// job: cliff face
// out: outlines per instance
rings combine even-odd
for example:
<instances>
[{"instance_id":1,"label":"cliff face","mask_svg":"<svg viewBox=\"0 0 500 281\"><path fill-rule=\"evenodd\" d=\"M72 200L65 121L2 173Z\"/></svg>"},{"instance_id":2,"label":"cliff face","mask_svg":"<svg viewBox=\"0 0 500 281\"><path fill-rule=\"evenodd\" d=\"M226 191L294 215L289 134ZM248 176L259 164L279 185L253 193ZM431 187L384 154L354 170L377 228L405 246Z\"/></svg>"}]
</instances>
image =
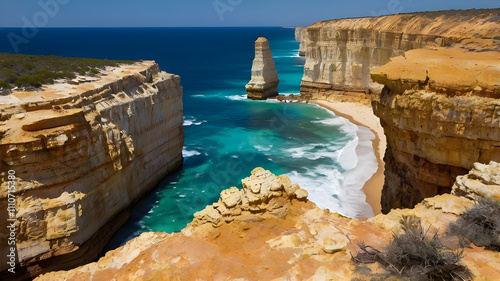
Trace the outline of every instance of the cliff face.
<instances>
[{"instance_id":1,"label":"cliff face","mask_svg":"<svg viewBox=\"0 0 500 281\"><path fill-rule=\"evenodd\" d=\"M469 176L460 178L455 187L456 195L446 194L427 199L413 209L395 210L386 215L379 215L370 219L357 220L346 218L319 208L307 199L307 193L285 176L276 176L260 168L254 170L251 176L243 180L243 189L232 188L222 192L219 201L196 214L194 220L180 233L145 233L129 242L124 246L109 252L97 262L64 272L53 272L40 276L36 280L162 280L166 278L170 280L371 280L400 280L400 276L390 276L383 268L371 263L362 270L356 271L351 259L359 250L358 243L363 242L380 250L389 242L394 232L402 232L401 217L413 215L421 220L423 226L429 227L429 235L436 233L442 235L447 229L448 223L454 221L479 198L500 199L500 166L493 162L489 166L477 164ZM464 248L462 264L468 267L478 280L498 280L500 276L500 261L498 252L490 251L480 247Z\"/></svg>"},{"instance_id":2,"label":"cliff face","mask_svg":"<svg viewBox=\"0 0 500 281\"><path fill-rule=\"evenodd\" d=\"M500 52L487 52L475 53L457 49L439 49L437 50L413 50L400 57L394 58L386 65L372 69L370 78L385 86L379 96L374 96L373 107L374 112L380 119L387 138L387 149L384 160L386 164L384 188L382 194L382 212L389 212L391 208L412 207L425 198L450 191L456 176L466 174L472 167L475 162L487 163L492 160L500 162Z\"/></svg>"},{"instance_id":3,"label":"cliff face","mask_svg":"<svg viewBox=\"0 0 500 281\"><path fill-rule=\"evenodd\" d=\"M305 45L304 36L308 36L306 34L306 28L304 27L296 27L295 30L295 40L298 42L300 42L299 49L299 56L305 56Z\"/></svg>"},{"instance_id":4,"label":"cliff face","mask_svg":"<svg viewBox=\"0 0 500 281\"><path fill-rule=\"evenodd\" d=\"M128 214L126 210L132 203L151 189L168 173L182 164L183 131L182 122L183 118L182 91L179 77L161 71L156 63L150 60L110 70L93 82L76 85L62 84L51 85L38 92L19 92L0 97L0 151L2 178L0 198L0 208L5 211L8 205L7 170L15 171L15 205L18 212L16 216L16 250L18 261L17 272L27 271L32 276L48 270L71 267L95 259L112 234L126 221ZM8 253L7 232L2 231L0 247L2 253ZM2 211L0 215L0 228L6 229L8 214ZM6 270L6 255L0 257L0 270Z\"/></svg>"},{"instance_id":5,"label":"cliff face","mask_svg":"<svg viewBox=\"0 0 500 281\"><path fill-rule=\"evenodd\" d=\"M387 63L391 57L398 56L409 50L427 47L445 47L454 46L479 50L500 50L500 41L497 37L500 33L500 9L485 10L447 11L392 15L380 17L344 19L319 22L302 31L302 44L305 48L306 62L301 87L301 93L311 98L332 99L343 101L364 102L368 88L379 89L379 85L372 82L369 76L370 69Z\"/></svg>"}]
</instances>

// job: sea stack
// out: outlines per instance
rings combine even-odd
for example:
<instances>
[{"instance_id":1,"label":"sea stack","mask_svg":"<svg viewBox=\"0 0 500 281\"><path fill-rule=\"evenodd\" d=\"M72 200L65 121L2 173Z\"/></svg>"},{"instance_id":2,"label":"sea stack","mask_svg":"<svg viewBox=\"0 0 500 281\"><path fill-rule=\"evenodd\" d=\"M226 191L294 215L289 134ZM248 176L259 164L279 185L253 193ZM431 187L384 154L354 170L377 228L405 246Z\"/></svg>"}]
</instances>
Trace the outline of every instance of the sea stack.
<instances>
[{"instance_id":1,"label":"sea stack","mask_svg":"<svg viewBox=\"0 0 500 281\"><path fill-rule=\"evenodd\" d=\"M263 37L259 37L255 43L255 59L253 60L251 80L246 86L247 96L248 98L256 100L263 100L268 98L277 96L278 94L277 88L279 83L278 77L268 40Z\"/></svg>"}]
</instances>

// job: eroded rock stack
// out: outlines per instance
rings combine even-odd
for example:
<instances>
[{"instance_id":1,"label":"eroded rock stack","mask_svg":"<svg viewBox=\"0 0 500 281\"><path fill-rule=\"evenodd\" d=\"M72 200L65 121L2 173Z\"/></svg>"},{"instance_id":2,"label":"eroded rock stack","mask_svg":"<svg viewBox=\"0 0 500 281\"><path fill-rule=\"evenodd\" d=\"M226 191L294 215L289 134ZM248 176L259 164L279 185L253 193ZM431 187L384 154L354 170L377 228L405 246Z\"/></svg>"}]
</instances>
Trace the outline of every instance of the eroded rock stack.
<instances>
[{"instance_id":1,"label":"eroded rock stack","mask_svg":"<svg viewBox=\"0 0 500 281\"><path fill-rule=\"evenodd\" d=\"M263 37L259 37L255 43L255 56L252 67L251 81L246 85L247 97L251 99L261 100L277 96L278 94L278 87L279 81L277 73L268 40Z\"/></svg>"},{"instance_id":2,"label":"eroded rock stack","mask_svg":"<svg viewBox=\"0 0 500 281\"><path fill-rule=\"evenodd\" d=\"M387 149L384 160L386 164L384 188L382 194L382 212L389 212L392 208L411 207L428 197L450 192L456 177L467 173L475 162L487 163L500 160L500 85L499 52L486 52L476 53L458 49L447 49L427 50L410 50L403 56L393 58L389 64L372 69L371 76L374 81L385 85L379 96L374 96L373 106L374 112L380 119L387 138Z\"/></svg>"},{"instance_id":3,"label":"eroded rock stack","mask_svg":"<svg viewBox=\"0 0 500 281\"><path fill-rule=\"evenodd\" d=\"M16 216L16 250L18 261L17 272L34 276L44 271L76 266L95 259L111 236L128 219L128 207L156 185L167 174L182 165L183 123L182 89L179 76L163 73L154 61L144 61L108 70L94 82L75 85L65 83L45 86L43 91L33 92L15 92L10 95L0 97L0 156L1 162L0 227L6 230L7 218L7 170L14 170L16 180L15 205L18 212ZM6 231L1 233L0 252L7 253ZM6 254L0 257L0 270L6 270ZM7 275L9 281L13 276Z\"/></svg>"},{"instance_id":4,"label":"eroded rock stack","mask_svg":"<svg viewBox=\"0 0 500 281\"><path fill-rule=\"evenodd\" d=\"M302 32L301 48L305 49L306 61L301 86L301 93L309 99L325 99L365 103L369 103L368 89L379 89L378 85L372 82L369 76L370 69L387 63L391 57L402 55L406 51L414 49L455 46L473 50L500 50L497 37L500 33L500 24L497 19L500 15L500 9L474 10L459 11L441 11L392 15L377 17L342 19L319 22L310 26Z\"/></svg>"},{"instance_id":5,"label":"eroded rock stack","mask_svg":"<svg viewBox=\"0 0 500 281\"><path fill-rule=\"evenodd\" d=\"M72 270L49 273L39 277L37 281L70 280L161 280L167 276L172 279L185 280L310 280L398 280L402 277L398 275L390 276L378 263L366 264L363 270L356 271L351 258L359 251L358 243L362 242L378 249L383 249L394 234L402 231L401 219L405 216L416 216L428 231L429 237L436 233L441 236L447 231L448 224L457 220L460 215L475 206L475 201L483 197L482 193L463 188L464 184L457 183L454 193L465 197L448 194L426 199L412 209L396 209L385 215L379 215L370 219L356 220L343 217L338 214L319 209L313 202L306 200L304 191L292 184L286 176L276 176L258 167L249 178L243 180L243 189L232 188L222 192L218 202L195 215L194 220L180 233L144 233L118 249L109 252L98 261ZM500 276L500 260L497 252L473 245L464 249L462 262L480 280L498 280ZM467 179L466 186L476 185L475 191L488 189L488 198L500 198L500 165L493 163L489 165L476 164Z\"/></svg>"}]
</instances>

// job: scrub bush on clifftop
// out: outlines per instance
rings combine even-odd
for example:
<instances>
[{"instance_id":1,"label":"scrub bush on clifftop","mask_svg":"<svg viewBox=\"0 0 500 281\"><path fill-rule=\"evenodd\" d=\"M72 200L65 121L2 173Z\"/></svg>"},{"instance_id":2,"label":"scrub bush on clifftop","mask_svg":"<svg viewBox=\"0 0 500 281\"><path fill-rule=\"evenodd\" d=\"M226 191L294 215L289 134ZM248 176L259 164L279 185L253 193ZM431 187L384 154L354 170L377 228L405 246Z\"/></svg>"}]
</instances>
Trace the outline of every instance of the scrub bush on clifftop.
<instances>
[{"instance_id":1,"label":"scrub bush on clifftop","mask_svg":"<svg viewBox=\"0 0 500 281\"><path fill-rule=\"evenodd\" d=\"M450 224L448 230L448 235L458 235L466 244L470 242L480 247L485 247L491 250L500 251L500 202L492 199L481 199L474 208L463 213L455 222Z\"/></svg>"},{"instance_id":2,"label":"scrub bush on clifftop","mask_svg":"<svg viewBox=\"0 0 500 281\"><path fill-rule=\"evenodd\" d=\"M433 235L430 239L427 236L428 229L424 231L421 225L419 218L412 216L405 216L400 220L403 227L404 233L400 234L393 234L393 240L382 250L376 249L363 243L359 244L360 250L353 259L356 264L364 264L377 262L381 265L393 276L398 276L405 280L472 280L473 276L467 268L459 263L462 258L463 248L453 249L443 244L437 234Z\"/></svg>"}]
</instances>

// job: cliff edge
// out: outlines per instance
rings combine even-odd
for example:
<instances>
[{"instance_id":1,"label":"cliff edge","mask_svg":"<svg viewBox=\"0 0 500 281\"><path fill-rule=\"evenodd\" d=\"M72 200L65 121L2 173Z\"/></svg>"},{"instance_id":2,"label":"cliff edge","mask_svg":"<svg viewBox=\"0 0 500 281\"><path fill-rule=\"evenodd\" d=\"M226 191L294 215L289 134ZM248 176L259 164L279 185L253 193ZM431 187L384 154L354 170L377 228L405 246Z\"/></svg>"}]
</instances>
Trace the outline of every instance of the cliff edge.
<instances>
[{"instance_id":1,"label":"cliff edge","mask_svg":"<svg viewBox=\"0 0 500 281\"><path fill-rule=\"evenodd\" d=\"M12 212L0 212L0 228L6 229L9 219L15 220L16 245L16 276L24 278L52 270L70 268L91 261L96 258L110 237L128 218L127 208L152 188L167 174L182 165L183 127L182 87L178 76L162 72L154 61L144 61L129 65L121 65L98 75L98 79L89 83L71 84L63 83L45 86L42 91L30 92L16 92L0 97L0 164L2 175L0 198L0 209L15 208ZM7 242L9 232L1 231L0 248L2 253L8 253L11 247ZM1 256L0 265L7 279L12 280L13 275L6 271L8 266L6 254Z\"/></svg>"},{"instance_id":2,"label":"cliff edge","mask_svg":"<svg viewBox=\"0 0 500 281\"><path fill-rule=\"evenodd\" d=\"M454 189L456 195L447 194L426 199L414 208L393 210L389 214L361 220L349 219L319 208L307 199L307 193L283 175L277 176L261 168L255 169L250 177L242 180L242 190L234 187L222 192L218 202L197 213L193 221L180 233L144 233L117 249L109 252L97 262L68 271L53 272L40 276L36 280L258 280L371 280L404 280L402 275L391 273L376 264L368 264L362 269L356 267L351 258L359 251L358 244L362 242L382 250L394 234L403 232L402 218L410 216L418 218L431 236L435 233L441 236L446 232L449 223L454 221L482 198L500 199L500 166L493 162L488 165L476 164L470 174L459 179ZM500 276L500 253L473 245L465 249L460 264L468 268L477 280L497 280Z\"/></svg>"},{"instance_id":3,"label":"cliff edge","mask_svg":"<svg viewBox=\"0 0 500 281\"><path fill-rule=\"evenodd\" d=\"M379 17L355 18L334 20L319 22L312 25L300 32L302 39L301 48L305 49L306 61L301 86L301 93L304 99L322 99L342 101L350 101L369 104L368 89L375 89L380 90L380 86L371 80L369 74L371 68L387 63L391 57L402 55L408 50L424 48L447 47L455 47L478 51L500 51L500 9L484 9L480 10L441 11L391 15Z\"/></svg>"}]
</instances>

